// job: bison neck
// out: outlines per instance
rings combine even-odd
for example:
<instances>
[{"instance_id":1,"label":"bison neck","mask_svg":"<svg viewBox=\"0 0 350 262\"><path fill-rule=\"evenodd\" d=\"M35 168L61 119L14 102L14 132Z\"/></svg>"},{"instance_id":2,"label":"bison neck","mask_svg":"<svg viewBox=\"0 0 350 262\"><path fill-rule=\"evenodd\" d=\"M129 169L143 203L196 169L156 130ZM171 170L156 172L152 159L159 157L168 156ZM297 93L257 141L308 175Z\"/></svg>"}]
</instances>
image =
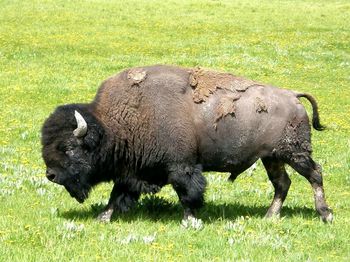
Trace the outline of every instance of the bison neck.
<instances>
[{"instance_id":1,"label":"bison neck","mask_svg":"<svg viewBox=\"0 0 350 262\"><path fill-rule=\"evenodd\" d=\"M91 185L95 185L101 182L111 181L115 179L115 165L114 156L115 144L114 137L110 133L107 127L103 123L98 115L95 107L91 104L84 104L82 105L76 105L79 107L77 109L84 113L84 116L87 123L88 129L86 136L84 138L84 142L87 147L91 150L91 161L94 167L90 179Z\"/></svg>"}]
</instances>

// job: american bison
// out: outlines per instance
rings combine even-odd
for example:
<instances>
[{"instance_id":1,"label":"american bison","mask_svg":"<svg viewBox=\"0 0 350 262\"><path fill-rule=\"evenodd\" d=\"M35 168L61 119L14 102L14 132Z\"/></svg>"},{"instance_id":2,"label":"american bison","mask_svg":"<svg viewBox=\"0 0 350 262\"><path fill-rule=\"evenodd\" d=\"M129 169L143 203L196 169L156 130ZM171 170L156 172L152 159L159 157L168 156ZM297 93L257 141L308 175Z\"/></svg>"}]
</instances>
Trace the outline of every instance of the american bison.
<instances>
[{"instance_id":1,"label":"american bison","mask_svg":"<svg viewBox=\"0 0 350 262\"><path fill-rule=\"evenodd\" d=\"M289 189L291 182L285 169L285 164L289 165L308 180L313 188L316 208L323 221L332 222L332 213L325 200L321 168L311 157L311 130L307 113L298 98L304 97L311 103L313 111L312 126L317 130L324 129L320 124L316 100L310 95L299 93L266 85L227 73L217 72L199 68L189 69L172 66L157 65L129 69L107 79L101 86L94 100L88 104L71 104L60 106L53 112L45 122L42 129L42 155L47 167L46 175L49 180L64 186L71 196L81 203L87 198L91 188L100 182L113 181L114 185L107 207L98 217L101 221L109 221L114 211L126 211L138 201L141 193L155 193L164 185L171 184L177 194L184 209L184 222L194 219L194 211L203 205L203 195L206 185L202 171L230 172L232 181L260 158L275 189L275 195L266 216L278 216Z\"/></svg>"}]
</instances>

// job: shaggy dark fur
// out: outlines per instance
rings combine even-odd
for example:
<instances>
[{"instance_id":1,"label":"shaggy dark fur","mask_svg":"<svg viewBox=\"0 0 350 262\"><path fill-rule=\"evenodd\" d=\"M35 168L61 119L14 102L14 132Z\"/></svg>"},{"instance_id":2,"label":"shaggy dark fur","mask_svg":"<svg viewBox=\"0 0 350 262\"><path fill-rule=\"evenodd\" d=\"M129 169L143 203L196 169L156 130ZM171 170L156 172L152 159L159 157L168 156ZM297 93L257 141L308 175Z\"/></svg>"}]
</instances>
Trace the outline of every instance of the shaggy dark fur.
<instances>
[{"instance_id":1,"label":"shaggy dark fur","mask_svg":"<svg viewBox=\"0 0 350 262\"><path fill-rule=\"evenodd\" d=\"M310 127L308 117L298 98L305 97L311 102L313 109L313 127L321 131L316 101L312 96L264 85L226 74L224 84L222 78L217 85L211 75L217 75L204 70L196 79L201 79L201 92L206 95L204 100L196 100L194 95L198 87L192 83L194 70L168 66L152 66L126 70L106 80L100 88L94 101L89 104L72 104L58 107L46 121L42 129L42 154L47 167L47 175L48 179L65 187L71 196L82 202L87 198L91 188L102 181L114 181L114 186L106 210L98 217L102 220L108 221L115 210L126 211L136 203L142 193L157 193L165 184L171 184L178 195L185 210L185 218L192 216L194 211L203 205L203 196L206 184L202 171L217 171L230 172L232 181L258 159L262 159L275 190L275 196L266 216L278 215L291 183L283 166L287 163L309 180L314 190L316 207L323 220L331 222L332 214L324 199L321 170L311 157ZM75 136L72 131L77 128L77 122L74 116L75 111L79 112L87 124L87 133L82 137ZM228 109L218 118L218 114L223 107L223 101ZM257 100L260 104L257 111Z\"/></svg>"}]
</instances>

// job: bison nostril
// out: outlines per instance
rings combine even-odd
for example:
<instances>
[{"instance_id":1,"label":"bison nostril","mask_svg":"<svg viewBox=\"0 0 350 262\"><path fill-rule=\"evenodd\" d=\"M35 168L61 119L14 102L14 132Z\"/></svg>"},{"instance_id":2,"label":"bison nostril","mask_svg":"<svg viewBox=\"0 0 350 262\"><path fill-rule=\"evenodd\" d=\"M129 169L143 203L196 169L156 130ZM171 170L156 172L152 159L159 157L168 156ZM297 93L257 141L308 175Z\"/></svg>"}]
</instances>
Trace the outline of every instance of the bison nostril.
<instances>
[{"instance_id":1,"label":"bison nostril","mask_svg":"<svg viewBox=\"0 0 350 262\"><path fill-rule=\"evenodd\" d=\"M46 173L46 177L51 181L53 181L54 180L56 176L53 172L47 171Z\"/></svg>"}]
</instances>

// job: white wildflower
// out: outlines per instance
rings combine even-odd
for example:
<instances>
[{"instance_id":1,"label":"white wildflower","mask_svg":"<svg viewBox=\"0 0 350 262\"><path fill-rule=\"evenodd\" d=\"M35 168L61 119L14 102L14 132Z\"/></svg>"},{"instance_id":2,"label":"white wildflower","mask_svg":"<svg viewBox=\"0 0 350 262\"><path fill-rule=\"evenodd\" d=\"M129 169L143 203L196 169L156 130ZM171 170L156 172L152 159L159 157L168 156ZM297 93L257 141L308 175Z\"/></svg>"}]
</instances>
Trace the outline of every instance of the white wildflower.
<instances>
[{"instance_id":1,"label":"white wildflower","mask_svg":"<svg viewBox=\"0 0 350 262\"><path fill-rule=\"evenodd\" d=\"M228 243L231 247L235 242L235 240L233 238L229 238L228 241Z\"/></svg>"},{"instance_id":2,"label":"white wildflower","mask_svg":"<svg viewBox=\"0 0 350 262\"><path fill-rule=\"evenodd\" d=\"M47 190L43 188L38 188L37 191L38 195L42 196L45 195Z\"/></svg>"},{"instance_id":3,"label":"white wildflower","mask_svg":"<svg viewBox=\"0 0 350 262\"><path fill-rule=\"evenodd\" d=\"M186 219L183 219L181 225L184 228L189 229L187 228L192 228L196 230L200 230L203 229L203 223L201 219L198 219L192 216L190 216Z\"/></svg>"},{"instance_id":4,"label":"white wildflower","mask_svg":"<svg viewBox=\"0 0 350 262\"><path fill-rule=\"evenodd\" d=\"M84 230L84 224L82 224L78 225L73 222L75 221L71 221L69 222L65 222L64 225L64 229L68 231L72 231L79 232L83 230Z\"/></svg>"},{"instance_id":5,"label":"white wildflower","mask_svg":"<svg viewBox=\"0 0 350 262\"><path fill-rule=\"evenodd\" d=\"M154 235L145 236L143 237L143 241L145 244L149 244L155 241L156 237L156 233L152 234Z\"/></svg>"},{"instance_id":6,"label":"white wildflower","mask_svg":"<svg viewBox=\"0 0 350 262\"><path fill-rule=\"evenodd\" d=\"M134 234L129 234L125 239L121 240L121 244L128 244L132 242L134 242L138 240L137 236L133 235Z\"/></svg>"},{"instance_id":7,"label":"white wildflower","mask_svg":"<svg viewBox=\"0 0 350 262\"><path fill-rule=\"evenodd\" d=\"M50 213L52 216L56 216L57 215L59 211L58 212L58 208L52 207L50 209Z\"/></svg>"}]
</instances>

